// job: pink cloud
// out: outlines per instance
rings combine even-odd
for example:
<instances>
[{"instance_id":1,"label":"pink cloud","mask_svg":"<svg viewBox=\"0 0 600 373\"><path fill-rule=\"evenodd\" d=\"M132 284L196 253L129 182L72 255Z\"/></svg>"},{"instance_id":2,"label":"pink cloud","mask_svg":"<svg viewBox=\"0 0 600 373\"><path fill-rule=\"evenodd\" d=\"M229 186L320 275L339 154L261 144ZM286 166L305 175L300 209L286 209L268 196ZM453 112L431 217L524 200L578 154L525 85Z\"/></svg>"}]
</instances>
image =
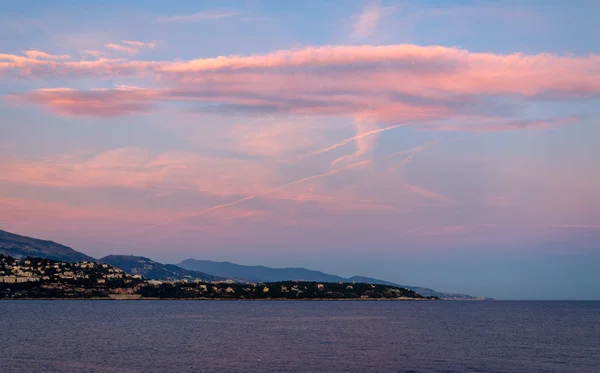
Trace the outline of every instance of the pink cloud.
<instances>
[{"instance_id":1,"label":"pink cloud","mask_svg":"<svg viewBox=\"0 0 600 373\"><path fill-rule=\"evenodd\" d=\"M138 53L142 49L147 48L151 49L157 46L157 41L148 42L144 42L131 40L122 40L120 44L114 43L110 43L103 45L107 48L118 52L125 53L130 55L134 55Z\"/></svg>"},{"instance_id":2,"label":"pink cloud","mask_svg":"<svg viewBox=\"0 0 600 373\"><path fill-rule=\"evenodd\" d=\"M193 23L207 21L214 21L233 16L237 14L237 13L233 11L219 10L212 10L208 11L199 12L187 15L183 15L164 17L159 17L156 22L169 23L173 22L182 23Z\"/></svg>"},{"instance_id":3,"label":"pink cloud","mask_svg":"<svg viewBox=\"0 0 600 373\"><path fill-rule=\"evenodd\" d=\"M263 190L256 194L249 194L241 198L229 202L208 207L192 213L186 214L175 219L168 219L161 223L149 228L153 228L157 226L170 225L179 221L195 217L214 212L214 211L235 206L248 201L275 195L276 196L281 192L292 187L309 182L329 177L350 169L360 168L368 164L370 161L363 161L337 168L332 170L309 176Z\"/></svg>"},{"instance_id":4,"label":"pink cloud","mask_svg":"<svg viewBox=\"0 0 600 373\"><path fill-rule=\"evenodd\" d=\"M336 143L321 149L319 149L305 156L311 156L321 154L335 149L353 142L360 142L364 137L371 136L378 134L382 132L392 130L400 127L404 125L395 125L387 127L379 128L368 131L358 131L357 135L340 141Z\"/></svg>"},{"instance_id":5,"label":"pink cloud","mask_svg":"<svg viewBox=\"0 0 600 373\"><path fill-rule=\"evenodd\" d=\"M36 103L47 107L62 115L73 116L110 117L115 117L148 112L152 109L152 103L147 100L144 95L151 95L151 91L135 92L135 89L124 88L112 90L99 89L90 91L78 91L67 88L56 88L54 89L42 89L31 92L26 95L9 95L8 97L18 102L27 103Z\"/></svg>"},{"instance_id":6,"label":"pink cloud","mask_svg":"<svg viewBox=\"0 0 600 373\"><path fill-rule=\"evenodd\" d=\"M406 183L404 183L404 187L408 190L423 197L440 201L444 201L448 199L442 195L426 189L424 188L413 185Z\"/></svg>"},{"instance_id":7,"label":"pink cloud","mask_svg":"<svg viewBox=\"0 0 600 373\"><path fill-rule=\"evenodd\" d=\"M354 154L342 156L334 160L331 164L335 164L340 162L355 161L361 157L370 156L376 145L378 134L380 132L374 123L362 121L359 119L355 121L356 136L354 137L356 150Z\"/></svg>"},{"instance_id":8,"label":"pink cloud","mask_svg":"<svg viewBox=\"0 0 600 373\"><path fill-rule=\"evenodd\" d=\"M233 151L240 152L247 154L271 157L278 157L307 151L314 147L315 143L322 142L317 129L314 125L307 121L301 120L280 120L276 121L267 119L259 120L241 123L236 125L224 135L220 137L220 145Z\"/></svg>"},{"instance_id":9,"label":"pink cloud","mask_svg":"<svg viewBox=\"0 0 600 373\"><path fill-rule=\"evenodd\" d=\"M544 120L529 120L503 121L496 119L492 119L484 118L476 122L470 119L466 118L465 123L455 124L431 124L421 125L420 128L424 130L429 130L447 132L499 132L520 130L527 129L549 129L579 123L582 117L574 116L568 117L552 118Z\"/></svg>"},{"instance_id":10,"label":"pink cloud","mask_svg":"<svg viewBox=\"0 0 600 373\"><path fill-rule=\"evenodd\" d=\"M130 46L137 49L146 48L154 48L158 45L156 41L149 42L145 42L130 40L122 40L122 43Z\"/></svg>"},{"instance_id":11,"label":"pink cloud","mask_svg":"<svg viewBox=\"0 0 600 373\"><path fill-rule=\"evenodd\" d=\"M106 53L101 51L95 50L83 50L83 53L97 58L103 57L107 54Z\"/></svg>"},{"instance_id":12,"label":"pink cloud","mask_svg":"<svg viewBox=\"0 0 600 373\"><path fill-rule=\"evenodd\" d=\"M261 194L282 183L271 165L255 161L203 156L199 154L173 151L152 155L147 150L134 148L119 148L105 151L91 157L77 156L65 156L42 160L34 160L10 158L0 161L0 180L18 185L34 185L38 186L68 188L117 187L133 189L144 189L161 186L175 189L184 188L203 194L222 197Z\"/></svg>"},{"instance_id":13,"label":"pink cloud","mask_svg":"<svg viewBox=\"0 0 600 373\"><path fill-rule=\"evenodd\" d=\"M231 75L232 70L264 69L271 75L273 70L284 68L313 68L320 67L361 69L362 74L356 74L346 87L354 85L357 81L366 86L370 83L370 92L382 88L397 87L398 78L407 79L403 85L416 80L425 85L419 90L442 89L454 93L517 93L532 95L546 90L599 92L598 64L600 56L569 57L547 54L529 55L517 54L507 55L479 53L472 53L466 50L437 46L389 45L385 46L335 46L311 47L295 50L284 50L262 55L207 58L181 62L168 62L153 64L143 61L120 61L119 63L141 69L151 66L155 73L175 73L188 74L186 78L193 78L195 73L220 71ZM348 76L344 74L342 78L332 78L321 83L338 83L341 87ZM20 56L12 55L0 55L0 59L17 60ZM26 67L24 63L9 66L15 68ZM90 66L91 69L103 69L103 66ZM334 71L325 71L325 75L331 75ZM134 42L147 45L148 43Z\"/></svg>"},{"instance_id":14,"label":"pink cloud","mask_svg":"<svg viewBox=\"0 0 600 373\"><path fill-rule=\"evenodd\" d=\"M412 233L416 232L418 236L433 236L451 234L465 233L468 232L468 227L463 225L453 225L451 226L445 226L440 228L429 230L421 230L413 231Z\"/></svg>"},{"instance_id":15,"label":"pink cloud","mask_svg":"<svg viewBox=\"0 0 600 373\"><path fill-rule=\"evenodd\" d=\"M138 49L133 47L120 45L120 44L113 43L109 43L104 45L105 47L119 52L124 53L131 55L135 55L138 51Z\"/></svg>"},{"instance_id":16,"label":"pink cloud","mask_svg":"<svg viewBox=\"0 0 600 373\"><path fill-rule=\"evenodd\" d=\"M496 97L509 96L526 106L529 100L569 100L600 97L600 56L593 55L581 57L540 54L535 55L475 53L462 49L437 46L389 45L385 46L326 46L277 51L261 55L206 58L187 61L163 62L101 58L94 61L39 60L10 54L0 55L0 70L6 74L32 78L51 76L66 78L90 77L108 78L120 76L156 79L160 87L155 89L70 91L60 89L10 94L10 98L44 105L66 115L115 116L147 112L156 104L169 101L188 102L199 111L250 114L289 114L315 117L328 116L351 117L362 123L355 141L362 148L375 137L362 136L372 132L369 122L398 125L431 123L440 119L464 119L466 124L435 128L436 130L495 131L526 128L545 128L549 123L539 120L521 121L498 119L489 114ZM126 48L147 47L153 43L126 41Z\"/></svg>"},{"instance_id":17,"label":"pink cloud","mask_svg":"<svg viewBox=\"0 0 600 373\"><path fill-rule=\"evenodd\" d=\"M135 149L116 149L100 154L89 160L74 158L68 159L57 159L53 161L41 161L11 160L0 163L0 180L17 184L36 185L50 187L112 187L117 186L131 188L143 188L160 182L164 176L159 170L142 170L143 162L142 152ZM138 163L133 165L129 162L136 158Z\"/></svg>"},{"instance_id":18,"label":"pink cloud","mask_svg":"<svg viewBox=\"0 0 600 373\"><path fill-rule=\"evenodd\" d=\"M465 224L449 225L432 228L427 228L424 226L420 226L416 228L408 230L405 234L412 235L419 237L425 237L445 235L460 235L480 233L497 228L497 224L485 223L479 224Z\"/></svg>"},{"instance_id":19,"label":"pink cloud","mask_svg":"<svg viewBox=\"0 0 600 373\"><path fill-rule=\"evenodd\" d=\"M155 208L152 214L149 209L133 210L122 207L118 208L110 208L96 205L74 206L61 203L19 198L0 197L0 207L4 213L0 220L6 219L6 224L19 226L23 224L34 227L38 227L42 226L47 228L55 224L58 227L64 227L65 222L79 222L92 219L110 222L126 222L138 224L142 223L150 224L158 222L170 213L167 211L160 211Z\"/></svg>"},{"instance_id":20,"label":"pink cloud","mask_svg":"<svg viewBox=\"0 0 600 373\"><path fill-rule=\"evenodd\" d=\"M600 224L555 224L549 226L552 228L573 229L585 229L596 230L600 230Z\"/></svg>"},{"instance_id":21,"label":"pink cloud","mask_svg":"<svg viewBox=\"0 0 600 373\"><path fill-rule=\"evenodd\" d=\"M365 6L361 13L357 17L356 22L354 23L352 32L350 37L356 38L360 38L368 36L373 30L377 25L382 15L382 10L379 2L371 2Z\"/></svg>"},{"instance_id":22,"label":"pink cloud","mask_svg":"<svg viewBox=\"0 0 600 373\"><path fill-rule=\"evenodd\" d=\"M36 50L28 50L23 52L26 56L32 59L53 60L61 60L70 59L71 57L72 56L66 55L58 55L48 54L48 53Z\"/></svg>"}]
</instances>

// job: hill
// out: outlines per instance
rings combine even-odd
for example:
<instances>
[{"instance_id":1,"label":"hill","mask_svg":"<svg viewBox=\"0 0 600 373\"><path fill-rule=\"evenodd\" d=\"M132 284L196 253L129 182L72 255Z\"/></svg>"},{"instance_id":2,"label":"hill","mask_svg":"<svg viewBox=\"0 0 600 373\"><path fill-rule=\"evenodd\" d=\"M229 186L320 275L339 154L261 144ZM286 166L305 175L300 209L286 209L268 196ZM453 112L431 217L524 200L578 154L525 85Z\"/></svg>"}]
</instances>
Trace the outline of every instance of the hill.
<instances>
[{"instance_id":1,"label":"hill","mask_svg":"<svg viewBox=\"0 0 600 373\"><path fill-rule=\"evenodd\" d=\"M441 292L428 288L421 287L417 286L411 286L401 285L386 281L367 277L359 276L353 276L347 280L352 281L358 283L367 283L384 285L391 286L396 286L409 289L414 291L426 297L437 297L441 299L452 300L478 300L491 299L489 298L475 297L470 295L455 293Z\"/></svg>"},{"instance_id":2,"label":"hill","mask_svg":"<svg viewBox=\"0 0 600 373\"><path fill-rule=\"evenodd\" d=\"M223 280L219 277L194 270L190 270L171 264L164 264L157 262L145 257L128 255L110 255L100 259L100 262L108 264L114 267L119 268L131 275L140 275L145 278L154 280L173 281L180 281L184 280L193 281L197 280L204 281L212 281Z\"/></svg>"},{"instance_id":3,"label":"hill","mask_svg":"<svg viewBox=\"0 0 600 373\"><path fill-rule=\"evenodd\" d=\"M211 299L288 299L292 300L311 299L356 299L423 300L434 298L425 298L410 290L383 285L342 283L292 282L277 282L256 284L221 282L210 283L181 281L171 282L151 281L138 276L133 276L108 264L93 262L71 263L31 257L17 259L0 254L0 299L33 299L37 298L72 299Z\"/></svg>"},{"instance_id":4,"label":"hill","mask_svg":"<svg viewBox=\"0 0 600 373\"><path fill-rule=\"evenodd\" d=\"M97 261L94 258L77 251L71 248L52 241L43 240L19 235L1 230L0 231L0 253L17 258L30 256L67 262Z\"/></svg>"},{"instance_id":5,"label":"hill","mask_svg":"<svg viewBox=\"0 0 600 373\"><path fill-rule=\"evenodd\" d=\"M347 278L308 269L295 267L285 268L272 268L264 266L247 266L226 262L217 262L191 259L185 260L178 265L166 264L159 263L145 257L121 255L110 255L100 260L133 275L138 274L148 279L168 281L194 280L207 281L220 281L228 279L244 282L253 282L257 283L266 282L299 281L337 283L342 282L375 284L405 288L412 290L426 297L437 297L443 299L478 300L483 298L462 294L438 292L432 289L414 286L405 286L382 280L359 276ZM28 237L0 230L0 253L16 258L33 257L73 263L80 262L96 262L97 259L55 242Z\"/></svg>"},{"instance_id":6,"label":"hill","mask_svg":"<svg viewBox=\"0 0 600 373\"><path fill-rule=\"evenodd\" d=\"M274 268L263 266L248 266L227 262L217 262L205 260L186 259L177 265L188 270L197 270L212 275L244 282L262 282L295 281L338 282L365 283L398 287L412 290L425 297L437 297L441 299L454 300L483 300L484 298L471 296L464 294L439 292L432 289L415 286L400 285L395 283L378 279L361 276L355 276L348 278L342 277L308 269L291 267L287 268Z\"/></svg>"},{"instance_id":7,"label":"hill","mask_svg":"<svg viewBox=\"0 0 600 373\"><path fill-rule=\"evenodd\" d=\"M339 276L327 274L322 272L299 268L290 267L286 268L272 268L264 266L248 266L227 262L216 262L205 260L186 259L177 265L183 268L203 272L217 276L245 282L272 282L293 280L300 281L335 282L342 282L348 280Z\"/></svg>"}]
</instances>

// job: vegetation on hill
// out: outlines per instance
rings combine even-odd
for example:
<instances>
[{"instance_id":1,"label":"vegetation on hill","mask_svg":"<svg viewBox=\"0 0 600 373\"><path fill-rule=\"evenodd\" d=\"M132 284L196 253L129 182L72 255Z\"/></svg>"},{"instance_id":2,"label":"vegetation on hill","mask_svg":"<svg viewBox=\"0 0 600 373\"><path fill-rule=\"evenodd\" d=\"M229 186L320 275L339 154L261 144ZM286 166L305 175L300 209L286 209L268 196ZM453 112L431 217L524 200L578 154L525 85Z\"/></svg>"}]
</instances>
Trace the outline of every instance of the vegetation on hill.
<instances>
[{"instance_id":1,"label":"vegetation on hill","mask_svg":"<svg viewBox=\"0 0 600 373\"><path fill-rule=\"evenodd\" d=\"M226 262L218 262L203 260L187 259L178 264L181 267L191 270L197 270L212 275L232 279L243 282L267 282L288 281L292 280L299 281L336 282L362 283L384 285L410 289L426 297L436 297L441 299L462 300L480 300L485 299L464 294L448 293L438 292L432 289L420 287L401 285L378 279L360 276L355 276L346 278L317 271L310 270L303 268L273 268L262 266L249 266Z\"/></svg>"},{"instance_id":2,"label":"vegetation on hill","mask_svg":"<svg viewBox=\"0 0 600 373\"><path fill-rule=\"evenodd\" d=\"M121 298L138 299L142 298L173 299L319 299L426 299L412 290L384 285L316 282L294 281L263 283L201 282L173 281L165 282L145 279L138 275L132 276L108 264L92 262L71 263L39 258L28 258L17 259L0 254L0 299L45 298L64 298L68 299L89 298Z\"/></svg>"},{"instance_id":3,"label":"vegetation on hill","mask_svg":"<svg viewBox=\"0 0 600 373\"><path fill-rule=\"evenodd\" d=\"M235 280L249 282L268 282L292 280L307 281L342 282L348 280L339 276L327 274L322 272L310 270L303 268L295 268L291 267L285 268L272 268L264 266L248 266L227 262L217 262L204 260L186 259L177 265L190 270L195 270L221 277L234 279Z\"/></svg>"},{"instance_id":4,"label":"vegetation on hill","mask_svg":"<svg viewBox=\"0 0 600 373\"><path fill-rule=\"evenodd\" d=\"M140 294L145 297L159 298L214 299L283 299L296 300L319 299L426 299L413 291L406 289L382 285L364 284L316 282L294 281L286 281L282 282L276 282L253 284L231 283L233 284L221 283L208 285L191 283L172 283L155 286L145 286L140 289Z\"/></svg>"},{"instance_id":5,"label":"vegetation on hill","mask_svg":"<svg viewBox=\"0 0 600 373\"><path fill-rule=\"evenodd\" d=\"M100 262L108 264L121 269L127 273L134 275L140 275L148 279L168 281L180 281L184 280L191 281L199 280L204 281L213 281L223 279L217 276L213 276L197 271L185 269L175 265L169 264L164 264L157 262L145 257L128 255L109 255L99 260Z\"/></svg>"},{"instance_id":6,"label":"vegetation on hill","mask_svg":"<svg viewBox=\"0 0 600 373\"><path fill-rule=\"evenodd\" d=\"M110 293L126 293L133 294L136 287L146 282L140 277L128 275L121 270L108 265L94 262L76 262L78 263L55 261L50 259L29 257L18 259L0 254L0 298L87 298L108 297Z\"/></svg>"},{"instance_id":7,"label":"vegetation on hill","mask_svg":"<svg viewBox=\"0 0 600 373\"><path fill-rule=\"evenodd\" d=\"M0 230L0 253L14 257L27 257L25 256L44 258L68 262L91 261L95 261L95 259L71 248L51 241L37 239L16 234Z\"/></svg>"},{"instance_id":8,"label":"vegetation on hill","mask_svg":"<svg viewBox=\"0 0 600 373\"><path fill-rule=\"evenodd\" d=\"M337 283L342 282L377 284L410 289L425 297L438 297L442 299L476 300L485 299L463 294L438 292L432 289L420 287L400 285L394 283L373 278L358 276L347 278L302 268L271 268L263 266L247 266L226 262L217 262L201 260L188 259L177 265L163 264L144 257L125 255L110 255L99 260L103 263L109 264L131 275L139 275L149 279L165 281L222 281L228 279L236 281L253 283L290 281L325 282ZM30 257L45 258L65 262L97 262L94 258L63 245L50 241L23 236L0 230L0 253L17 258Z\"/></svg>"}]
</instances>

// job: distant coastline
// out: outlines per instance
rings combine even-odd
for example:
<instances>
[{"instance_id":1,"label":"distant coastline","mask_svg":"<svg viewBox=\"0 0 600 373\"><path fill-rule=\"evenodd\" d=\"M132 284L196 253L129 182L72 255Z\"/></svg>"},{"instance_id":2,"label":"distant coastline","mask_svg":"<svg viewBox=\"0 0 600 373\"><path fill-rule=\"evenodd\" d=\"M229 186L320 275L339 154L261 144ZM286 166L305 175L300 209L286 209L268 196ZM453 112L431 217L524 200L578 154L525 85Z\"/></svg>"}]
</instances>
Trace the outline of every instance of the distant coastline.
<instances>
[{"instance_id":1,"label":"distant coastline","mask_svg":"<svg viewBox=\"0 0 600 373\"><path fill-rule=\"evenodd\" d=\"M338 302L342 301L351 302L364 302L395 301L399 302L408 301L408 302L415 301L440 301L440 299L422 298L372 298L368 299L354 298L300 298L296 299L284 298L147 298L143 297L117 298L107 297L109 298L96 297L98 298L19 298L15 299L5 298L0 298L0 302L5 301L218 301L233 302L237 301L244 302L254 301L267 302L304 302L308 301L323 302Z\"/></svg>"},{"instance_id":2,"label":"distant coastline","mask_svg":"<svg viewBox=\"0 0 600 373\"><path fill-rule=\"evenodd\" d=\"M492 300L487 298L457 293L440 292L424 287L403 285L375 278L360 276L344 277L299 267L273 268L257 265L250 266L226 262L215 262L207 260L187 259L178 264L163 264L146 257L129 255L110 255L97 259L55 242L20 235L0 230L0 253L16 259L31 258L43 258L65 263L93 263L112 266L113 270L110 274L103 274L110 282L123 277L123 273L132 276L136 279L145 279L149 282L193 282L214 283L219 282L252 283L256 284L295 281L326 283L359 283L385 285L395 288L407 289L425 297L432 297L447 300ZM47 274L42 274L28 278L28 271L21 271L23 275L17 280L10 271L4 274L8 279L3 278L4 273L0 272L0 283L15 282L25 280L48 282ZM69 279L71 271L60 274L61 281Z\"/></svg>"},{"instance_id":3,"label":"distant coastline","mask_svg":"<svg viewBox=\"0 0 600 373\"><path fill-rule=\"evenodd\" d=\"M168 281L150 280L138 275L132 275L108 264L87 261L74 263L29 257L18 259L0 254L0 299L57 299L172 300L359 300L417 300L438 299L434 297L425 297L409 289L393 286L377 284L337 282L284 281L257 283L244 283L232 281Z\"/></svg>"}]
</instances>

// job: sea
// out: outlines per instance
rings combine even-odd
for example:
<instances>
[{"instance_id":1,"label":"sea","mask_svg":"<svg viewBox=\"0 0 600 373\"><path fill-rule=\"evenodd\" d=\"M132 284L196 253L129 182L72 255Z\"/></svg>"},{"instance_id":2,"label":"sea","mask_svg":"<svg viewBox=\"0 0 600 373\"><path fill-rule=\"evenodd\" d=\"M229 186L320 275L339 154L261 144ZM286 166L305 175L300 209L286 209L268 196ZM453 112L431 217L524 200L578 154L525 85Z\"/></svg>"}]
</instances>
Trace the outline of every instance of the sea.
<instances>
[{"instance_id":1,"label":"sea","mask_svg":"<svg viewBox=\"0 0 600 373\"><path fill-rule=\"evenodd\" d=\"M31 300L27 301L0 301L0 372L224 372L308 372L403 372L475 372L514 373L557 372L600 373L600 302L460 301L173 301Z\"/></svg>"}]
</instances>

